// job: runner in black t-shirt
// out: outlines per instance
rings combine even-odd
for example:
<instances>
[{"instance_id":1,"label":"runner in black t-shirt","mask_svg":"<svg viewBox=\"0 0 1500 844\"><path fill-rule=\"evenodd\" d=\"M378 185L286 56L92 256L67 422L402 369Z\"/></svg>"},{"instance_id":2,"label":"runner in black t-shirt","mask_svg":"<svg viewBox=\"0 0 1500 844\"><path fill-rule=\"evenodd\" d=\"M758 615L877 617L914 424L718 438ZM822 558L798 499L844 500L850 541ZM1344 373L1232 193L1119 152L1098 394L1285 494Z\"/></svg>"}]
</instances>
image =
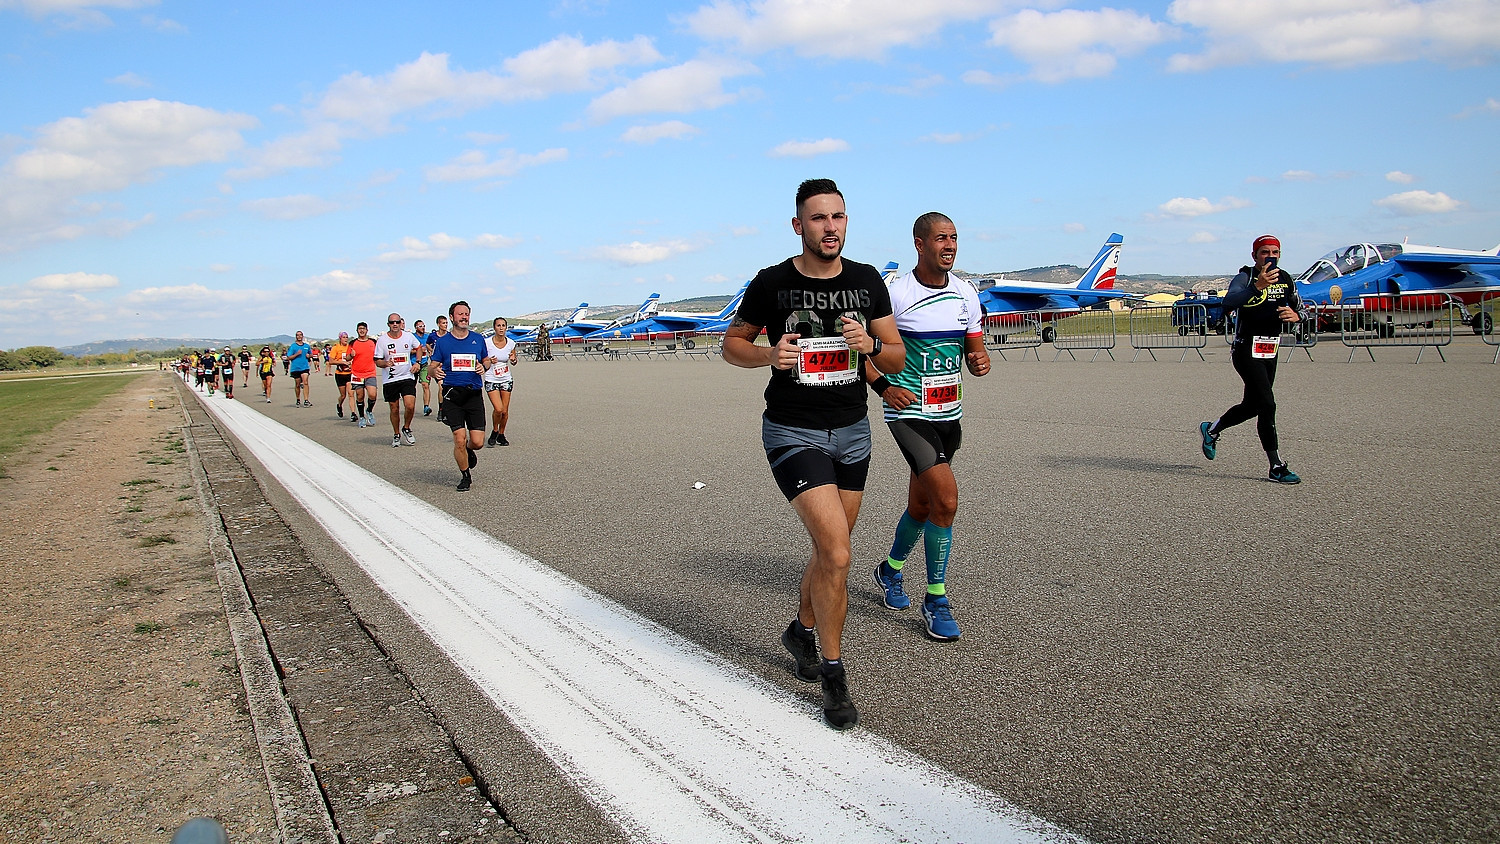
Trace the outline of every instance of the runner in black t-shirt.
<instances>
[{"instance_id":1,"label":"runner in black t-shirt","mask_svg":"<svg viewBox=\"0 0 1500 844\"><path fill-rule=\"evenodd\" d=\"M875 267L841 259L847 223L844 199L832 179L805 180L799 188L792 228L802 239L802 254L761 271L750 284L723 342L723 359L740 367L772 366L761 435L773 475L811 536L814 551L801 579L799 612L780 638L795 660L794 674L805 682L822 682L824 718L831 727L842 730L855 726L858 714L850 696L839 644L847 611L847 578L851 555L850 536L858 515L869 465L870 435L860 358L867 355L880 371L890 373L902 369L905 354L884 283ZM755 344L763 328L771 345Z\"/></svg>"},{"instance_id":2,"label":"runner in black t-shirt","mask_svg":"<svg viewBox=\"0 0 1500 844\"><path fill-rule=\"evenodd\" d=\"M1228 410L1215 422L1202 422L1199 427L1203 455L1212 461L1215 457L1221 431L1257 417L1258 435L1270 463L1269 480L1284 484L1300 484L1300 477L1290 470L1279 454L1279 439L1275 422L1276 405L1273 390L1283 323L1298 323L1300 301L1291 276L1279 268L1280 242L1272 235L1263 235L1255 240L1252 249L1255 265L1243 267L1231 283L1223 301L1224 312L1237 311L1237 326L1230 359L1245 385L1242 401Z\"/></svg>"}]
</instances>

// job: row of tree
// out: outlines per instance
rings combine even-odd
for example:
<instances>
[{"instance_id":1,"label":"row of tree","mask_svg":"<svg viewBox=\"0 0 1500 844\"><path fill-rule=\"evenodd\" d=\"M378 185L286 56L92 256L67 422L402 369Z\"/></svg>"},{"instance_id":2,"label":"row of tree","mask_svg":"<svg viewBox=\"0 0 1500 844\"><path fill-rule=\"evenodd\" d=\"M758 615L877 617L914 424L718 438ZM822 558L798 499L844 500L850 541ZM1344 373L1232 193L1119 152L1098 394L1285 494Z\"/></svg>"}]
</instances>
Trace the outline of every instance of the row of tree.
<instances>
[{"instance_id":1,"label":"row of tree","mask_svg":"<svg viewBox=\"0 0 1500 844\"><path fill-rule=\"evenodd\" d=\"M77 368L118 366L133 364L152 364L164 355L147 351L132 351L121 353L105 353L80 357L65 354L54 347L46 346L28 346L9 351L0 350L0 371L14 371L44 369L54 367L73 367Z\"/></svg>"}]
</instances>

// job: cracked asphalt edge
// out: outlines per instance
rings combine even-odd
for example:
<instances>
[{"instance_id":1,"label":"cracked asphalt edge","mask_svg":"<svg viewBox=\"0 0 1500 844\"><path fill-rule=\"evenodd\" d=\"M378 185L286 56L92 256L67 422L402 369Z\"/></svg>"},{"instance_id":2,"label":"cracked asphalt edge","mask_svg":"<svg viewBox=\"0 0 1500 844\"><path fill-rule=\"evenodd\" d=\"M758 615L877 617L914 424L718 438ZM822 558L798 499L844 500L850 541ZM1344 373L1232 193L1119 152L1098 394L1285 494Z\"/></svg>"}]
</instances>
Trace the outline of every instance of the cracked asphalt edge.
<instances>
[{"instance_id":1,"label":"cracked asphalt edge","mask_svg":"<svg viewBox=\"0 0 1500 844\"><path fill-rule=\"evenodd\" d=\"M229 543L219 510L210 491L206 472L196 446L193 421L181 403L184 420L183 431L196 494L209 534L209 544L250 714L274 808L281 839L288 844L340 843L340 838L313 769L302 732L286 698L262 625L254 610L243 576Z\"/></svg>"}]
</instances>

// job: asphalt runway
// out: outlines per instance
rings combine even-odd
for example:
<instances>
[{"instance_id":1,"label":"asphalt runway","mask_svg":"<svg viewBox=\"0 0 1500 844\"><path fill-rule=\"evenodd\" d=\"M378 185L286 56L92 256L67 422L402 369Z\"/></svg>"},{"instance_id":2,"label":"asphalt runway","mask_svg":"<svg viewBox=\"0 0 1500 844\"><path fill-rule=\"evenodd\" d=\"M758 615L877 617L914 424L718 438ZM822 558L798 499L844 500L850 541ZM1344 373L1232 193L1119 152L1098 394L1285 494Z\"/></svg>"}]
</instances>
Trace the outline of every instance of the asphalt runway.
<instances>
[{"instance_id":1,"label":"asphalt runway","mask_svg":"<svg viewBox=\"0 0 1500 844\"><path fill-rule=\"evenodd\" d=\"M999 361L989 377L967 380L964 445L955 462L962 500L948 580L962 641L928 642L917 613L884 610L868 570L884 555L905 500L906 467L877 417L874 464L856 541L845 655L863 730L870 730L1061 826L1098 841L1492 840L1500 834L1500 615L1492 529L1500 496L1500 460L1488 435L1500 409L1492 347L1464 335L1445 354L1388 349L1351 363L1336 341L1280 364L1277 389L1283 454L1305 482L1293 488L1269 483L1252 423L1226 432L1214 463L1199 454L1195 427L1239 400L1240 387L1221 342L1210 337L1207 363L1165 354L1160 362L1093 361ZM458 495L447 427L418 417L418 446L392 449L383 405L373 431L333 417L333 379L313 374L315 408L293 409L288 378L276 378L274 403L253 406L390 481L726 659L812 701L817 688L796 682L776 637L794 612L807 538L770 477L758 439L765 371L741 370L717 360L559 361L518 366L508 446L482 452L472 492ZM448 724L459 740L516 742L493 712L474 712L481 725ZM588 808L560 795L555 810L597 825ZM517 783L546 781L534 761L516 768ZM382 643L397 650L422 647L407 631ZM922 561L914 554L907 588L918 593ZM291 523L315 547L307 519Z\"/></svg>"}]
</instances>

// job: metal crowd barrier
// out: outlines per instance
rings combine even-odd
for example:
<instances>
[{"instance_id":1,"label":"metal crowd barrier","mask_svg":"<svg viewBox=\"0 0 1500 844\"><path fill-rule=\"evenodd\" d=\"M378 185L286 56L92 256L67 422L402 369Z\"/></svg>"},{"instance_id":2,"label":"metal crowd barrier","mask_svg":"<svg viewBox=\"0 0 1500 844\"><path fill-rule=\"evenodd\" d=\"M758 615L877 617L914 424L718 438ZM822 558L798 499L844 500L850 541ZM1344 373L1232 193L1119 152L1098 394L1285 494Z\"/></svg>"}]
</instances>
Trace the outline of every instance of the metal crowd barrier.
<instances>
[{"instance_id":1,"label":"metal crowd barrier","mask_svg":"<svg viewBox=\"0 0 1500 844\"><path fill-rule=\"evenodd\" d=\"M1454 296L1441 293L1416 293L1412 294L1380 294L1361 297L1362 309L1349 308L1341 311L1340 340L1351 351L1347 362L1352 362L1357 350L1363 348L1374 362L1373 347L1418 347L1417 364L1427 347L1435 348L1442 360L1447 362L1442 348L1452 343L1454 322L1462 323L1462 305Z\"/></svg>"},{"instance_id":2,"label":"metal crowd barrier","mask_svg":"<svg viewBox=\"0 0 1500 844\"><path fill-rule=\"evenodd\" d=\"M1005 351L1020 351L1022 361L1028 352L1034 352L1043 342L1042 314L1038 311L1012 312L988 315L983 319L984 342L987 349L997 353L1007 361Z\"/></svg>"},{"instance_id":3,"label":"metal crowd barrier","mask_svg":"<svg viewBox=\"0 0 1500 844\"><path fill-rule=\"evenodd\" d=\"M1497 309L1500 305L1500 292L1485 293L1481 298L1476 311L1471 318L1471 328L1486 344L1497 347L1492 361L1492 365L1500 361L1500 334L1495 331Z\"/></svg>"},{"instance_id":4,"label":"metal crowd barrier","mask_svg":"<svg viewBox=\"0 0 1500 844\"><path fill-rule=\"evenodd\" d=\"M1044 341L1050 340L1057 350L1054 356L1054 362L1065 352L1076 361L1075 351L1094 350L1091 362L1103 351L1114 361L1113 349L1117 346L1117 331L1114 311L1102 310L1086 310L1077 314L1060 319L1043 329L1042 337Z\"/></svg>"},{"instance_id":5,"label":"metal crowd barrier","mask_svg":"<svg viewBox=\"0 0 1500 844\"><path fill-rule=\"evenodd\" d=\"M1155 350L1183 350L1179 362L1184 362L1189 351L1196 352L1202 361L1207 361L1202 352L1208 341L1206 326L1208 322L1207 309L1202 303L1155 306L1142 306L1131 310L1129 320L1130 343L1135 350L1132 363L1138 359L1140 352L1145 351L1156 361Z\"/></svg>"},{"instance_id":6,"label":"metal crowd barrier","mask_svg":"<svg viewBox=\"0 0 1500 844\"><path fill-rule=\"evenodd\" d=\"M1311 308L1304 307L1300 315L1300 321L1296 323L1283 323L1282 330L1282 337L1290 336L1292 342L1289 344L1283 341L1282 345L1291 347L1285 359L1290 361L1299 349L1306 353L1309 361L1313 361L1312 350L1317 344L1318 338L1316 315Z\"/></svg>"}]
</instances>

